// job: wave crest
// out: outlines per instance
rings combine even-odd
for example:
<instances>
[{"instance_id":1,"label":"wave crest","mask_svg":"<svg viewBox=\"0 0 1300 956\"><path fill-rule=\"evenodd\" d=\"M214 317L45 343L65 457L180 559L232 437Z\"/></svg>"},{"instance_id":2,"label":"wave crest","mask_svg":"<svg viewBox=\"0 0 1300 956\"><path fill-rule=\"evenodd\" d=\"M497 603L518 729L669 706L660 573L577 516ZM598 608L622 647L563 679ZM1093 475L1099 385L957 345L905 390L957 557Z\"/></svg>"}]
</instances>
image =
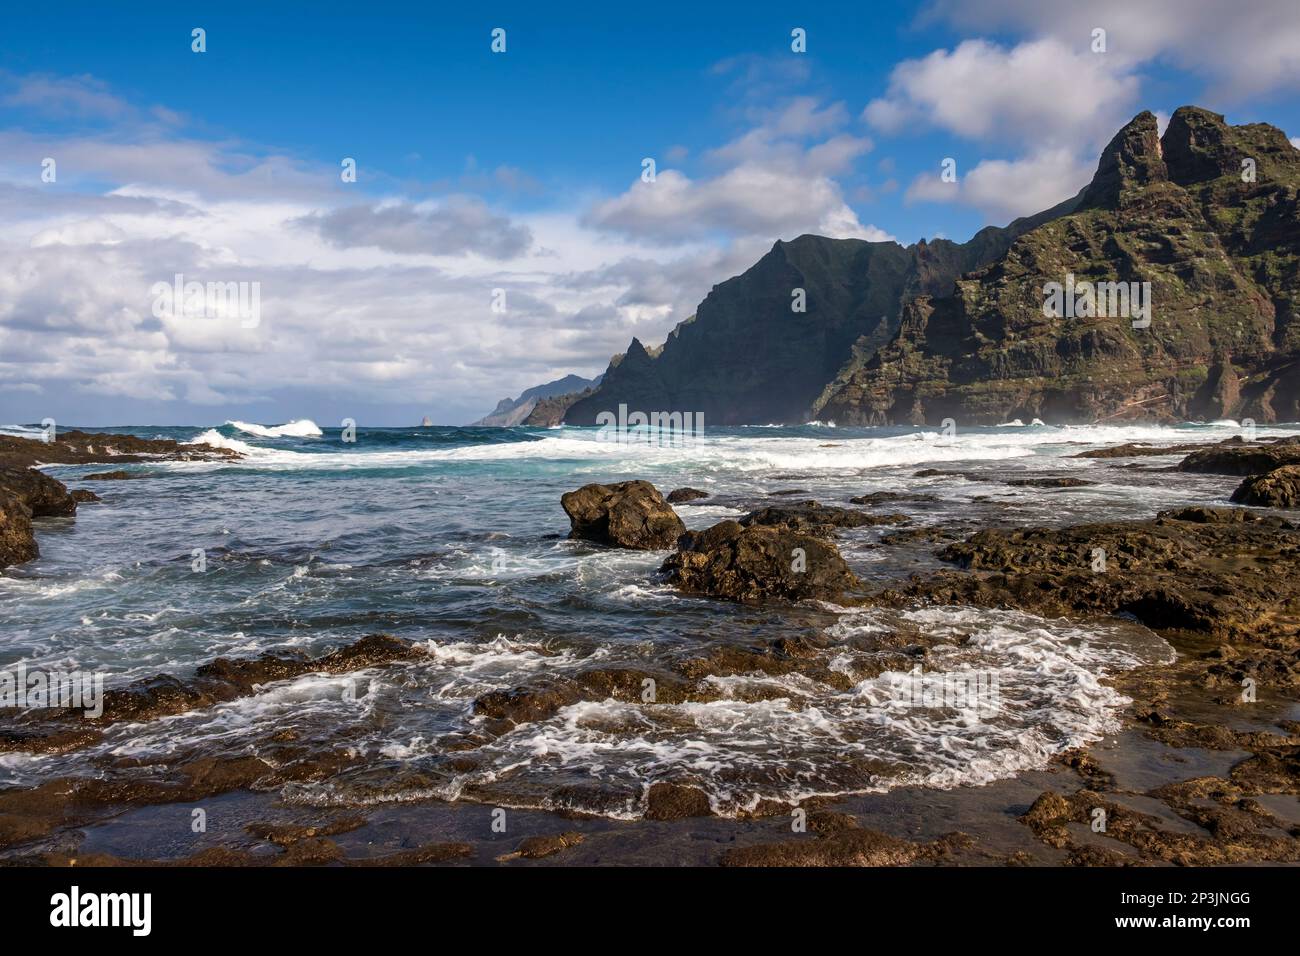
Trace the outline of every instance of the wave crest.
<instances>
[{"instance_id":1,"label":"wave crest","mask_svg":"<svg viewBox=\"0 0 1300 956\"><path fill-rule=\"evenodd\" d=\"M321 437L323 433L314 421L307 419L300 419L276 426L267 426L234 420L225 423L238 430L258 437L267 438L294 437Z\"/></svg>"}]
</instances>

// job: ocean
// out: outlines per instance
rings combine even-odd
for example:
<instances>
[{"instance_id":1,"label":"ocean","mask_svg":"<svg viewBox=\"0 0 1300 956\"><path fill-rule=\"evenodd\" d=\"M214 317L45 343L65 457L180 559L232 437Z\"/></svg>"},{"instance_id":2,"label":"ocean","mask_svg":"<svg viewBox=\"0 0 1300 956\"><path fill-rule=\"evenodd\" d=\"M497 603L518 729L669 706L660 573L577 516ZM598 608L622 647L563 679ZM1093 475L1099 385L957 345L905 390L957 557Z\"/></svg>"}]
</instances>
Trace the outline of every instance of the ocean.
<instances>
[{"instance_id":1,"label":"ocean","mask_svg":"<svg viewBox=\"0 0 1300 956\"><path fill-rule=\"evenodd\" d=\"M217 428L124 425L104 431L222 444L246 454L235 462L156 462L124 466L143 480L82 483L80 477L106 466L51 466L50 475L103 496L70 519L44 519L37 525L41 557L0 575L0 667L100 672L111 689L162 673L184 679L212 658L295 652L318 655L379 632L418 642L424 651L413 660L346 674L313 674L260 687L251 695L170 717L108 726L101 740L67 754L0 754L0 785L28 786L63 774L166 781L174 765L198 758L256 756L293 739L298 760L345 753L336 770L276 786L284 801L323 807L454 799L638 819L652 782L688 783L705 790L715 814L740 816L766 801L793 803L810 796L977 784L1012 776L1115 730L1125 700L1105 679L1126 669L1174 658L1168 643L1133 620L1052 621L1019 612L952 607L750 606L678 593L655 573L666 554L617 550L570 539L559 496L587 482L647 479L663 492L689 485L712 496L676 509L693 530L782 498L846 505L852 495L904 491L922 496L877 505L919 527L971 530L1000 523L1059 525L1150 516L1157 510L1225 498L1234 480L1167 472L1178 457L1143 458L1136 469L1068 455L1121 442L1216 442L1241 431L1236 424L1059 427L1037 424L965 429L790 427L711 428L690 442L604 441L596 429L358 428L350 443L341 430L303 422L281 427L230 422ZM663 674L782 639L797 639L816 657L817 675L705 666L689 700L580 699L504 730L474 708L485 693L546 685L597 666ZM850 567L873 587L942 566L924 539L882 547L887 526L845 530L837 542ZM926 646L924 681L996 688L995 698L920 702L916 677L885 666L901 646ZM1007 480L1051 473L1094 482L1066 490L1011 486ZM1257 429L1261 437L1300 432L1283 426Z\"/></svg>"}]
</instances>

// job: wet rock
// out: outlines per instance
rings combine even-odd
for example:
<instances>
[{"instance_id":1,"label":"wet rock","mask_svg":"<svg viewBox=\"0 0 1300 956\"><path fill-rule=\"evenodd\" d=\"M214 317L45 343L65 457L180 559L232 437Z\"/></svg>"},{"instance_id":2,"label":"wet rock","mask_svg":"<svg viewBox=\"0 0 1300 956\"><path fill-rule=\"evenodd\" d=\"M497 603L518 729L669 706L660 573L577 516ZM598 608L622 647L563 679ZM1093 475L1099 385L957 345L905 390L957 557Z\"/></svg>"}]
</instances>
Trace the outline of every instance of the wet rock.
<instances>
[{"instance_id":1,"label":"wet rock","mask_svg":"<svg viewBox=\"0 0 1300 956\"><path fill-rule=\"evenodd\" d=\"M31 517L54 517L75 515L77 503L63 483L35 469L0 467L0 489L12 495L25 505Z\"/></svg>"},{"instance_id":2,"label":"wet rock","mask_svg":"<svg viewBox=\"0 0 1300 956\"><path fill-rule=\"evenodd\" d=\"M1101 523L1058 528L986 529L940 551L937 556L965 568L967 573L937 572L874 596L871 600L902 604L920 599L938 603L1017 608L1047 615L1129 613L1151 628L1200 631L1222 638L1241 636L1254 641L1266 635L1295 633L1300 622L1300 536L1287 520L1238 508L1193 507L1162 513L1153 520Z\"/></svg>"},{"instance_id":3,"label":"wet rock","mask_svg":"<svg viewBox=\"0 0 1300 956\"><path fill-rule=\"evenodd\" d=\"M1021 819L1041 841L1052 847L1071 851L1070 861L1076 864L1114 863L1132 859L1109 848L1080 844L1075 837L1087 831L1099 810L1105 814L1106 829L1102 837L1134 848L1144 862L1162 861L1179 865L1216 866L1247 862L1292 862L1300 860L1300 842L1284 833L1269 832L1274 822L1267 816L1229 805L1216 807L1196 803L1205 793L1204 781L1190 781L1157 790L1150 795L1163 799L1176 812L1204 829L1196 833L1168 829L1161 819L1107 799L1103 794L1086 789L1070 795L1044 791Z\"/></svg>"},{"instance_id":4,"label":"wet rock","mask_svg":"<svg viewBox=\"0 0 1300 956\"><path fill-rule=\"evenodd\" d=\"M707 793L695 787L664 782L660 782L650 785L646 797L645 819L660 821L709 816L712 812Z\"/></svg>"},{"instance_id":5,"label":"wet rock","mask_svg":"<svg viewBox=\"0 0 1300 956\"><path fill-rule=\"evenodd\" d=\"M853 866L904 866L919 862L933 862L973 843L966 834L952 833L929 843L916 843L860 827L854 819L846 815L813 812L808 819L810 832L798 839L729 850L720 858L720 865L728 867L768 866L807 866L830 867Z\"/></svg>"},{"instance_id":6,"label":"wet rock","mask_svg":"<svg viewBox=\"0 0 1300 956\"><path fill-rule=\"evenodd\" d=\"M142 479L148 477L146 474L119 469L112 471L88 474L83 476L83 480L105 481Z\"/></svg>"},{"instance_id":7,"label":"wet rock","mask_svg":"<svg viewBox=\"0 0 1300 956\"><path fill-rule=\"evenodd\" d=\"M1224 444L1193 452L1180 463L1179 470L1186 472L1207 473L1247 476L1269 472L1288 465L1300 465L1300 446L1287 444Z\"/></svg>"},{"instance_id":8,"label":"wet rock","mask_svg":"<svg viewBox=\"0 0 1300 956\"><path fill-rule=\"evenodd\" d=\"M1205 449L1204 444L1200 443L1157 446L1140 443L1126 443L1119 445L1085 451L1069 457L1084 459L1106 459L1136 457L1163 456L1193 452Z\"/></svg>"},{"instance_id":9,"label":"wet rock","mask_svg":"<svg viewBox=\"0 0 1300 956\"><path fill-rule=\"evenodd\" d=\"M772 526L756 523L746 527L735 521L724 521L703 531L684 535L679 550L668 558L660 569L669 582L683 590L739 601L749 601L776 598L794 601L811 598L842 602L846 591L858 587L860 582L848 568L835 545L822 538L795 531L784 525Z\"/></svg>"},{"instance_id":10,"label":"wet rock","mask_svg":"<svg viewBox=\"0 0 1300 956\"><path fill-rule=\"evenodd\" d=\"M523 839L514 852L497 857L497 862L504 862L515 858L534 859L545 858L582 843L585 836L575 830L558 834L530 837Z\"/></svg>"},{"instance_id":11,"label":"wet rock","mask_svg":"<svg viewBox=\"0 0 1300 956\"><path fill-rule=\"evenodd\" d=\"M782 527L797 531L824 536L833 533L836 529L906 524L912 520L905 515L895 514L878 515L852 509L823 505L813 500L767 507L751 512L738 520L743 527L760 526Z\"/></svg>"},{"instance_id":12,"label":"wet rock","mask_svg":"<svg viewBox=\"0 0 1300 956\"><path fill-rule=\"evenodd\" d=\"M939 501L938 497L932 494L882 491L849 498L852 504L873 506L886 502L899 501L930 502Z\"/></svg>"},{"instance_id":13,"label":"wet rock","mask_svg":"<svg viewBox=\"0 0 1300 956\"><path fill-rule=\"evenodd\" d=\"M1300 508L1300 465L1282 466L1268 473L1247 477L1232 494L1231 500L1240 504L1287 509Z\"/></svg>"},{"instance_id":14,"label":"wet rock","mask_svg":"<svg viewBox=\"0 0 1300 956\"><path fill-rule=\"evenodd\" d=\"M22 501L10 493L0 490L0 568L32 560L39 555L29 511Z\"/></svg>"},{"instance_id":15,"label":"wet rock","mask_svg":"<svg viewBox=\"0 0 1300 956\"><path fill-rule=\"evenodd\" d=\"M98 494L86 489L76 489L71 492L73 499L78 503L93 503L103 501Z\"/></svg>"},{"instance_id":16,"label":"wet rock","mask_svg":"<svg viewBox=\"0 0 1300 956\"><path fill-rule=\"evenodd\" d=\"M1068 476L1055 476L1051 477L1024 478L1007 480L1006 484L1010 486L1023 487L1050 488L1072 488L1092 486L1097 483L1077 478Z\"/></svg>"},{"instance_id":17,"label":"wet rock","mask_svg":"<svg viewBox=\"0 0 1300 956\"><path fill-rule=\"evenodd\" d=\"M40 554L34 535L33 518L76 515L77 500L61 482L33 468L5 467L0 465L0 568L34 559Z\"/></svg>"},{"instance_id":18,"label":"wet rock","mask_svg":"<svg viewBox=\"0 0 1300 956\"><path fill-rule=\"evenodd\" d=\"M74 430L57 433L54 441L7 436L0 436L0 466L27 467L38 464L84 464L105 462L130 463L158 460L234 460L244 457L236 451L206 444L187 444L168 439L143 439L133 435L110 433L90 433Z\"/></svg>"},{"instance_id":19,"label":"wet rock","mask_svg":"<svg viewBox=\"0 0 1300 956\"><path fill-rule=\"evenodd\" d=\"M665 550L671 548L687 528L651 483L644 481L628 481L612 485L590 484L562 496L561 503L571 522L570 538L641 550Z\"/></svg>"},{"instance_id":20,"label":"wet rock","mask_svg":"<svg viewBox=\"0 0 1300 956\"><path fill-rule=\"evenodd\" d=\"M701 490L688 487L684 487L672 490L666 498L667 502L674 504L687 502L709 498L711 494Z\"/></svg>"},{"instance_id":21,"label":"wet rock","mask_svg":"<svg viewBox=\"0 0 1300 956\"><path fill-rule=\"evenodd\" d=\"M255 658L217 658L196 668L194 677L187 679L163 673L134 682L126 687L103 692L103 714L88 720L81 709L63 708L25 712L18 716L0 715L0 740L6 741L6 748L40 752L66 737L69 724L80 731L88 724L96 730L116 722L151 720L209 706L253 693L261 685L321 671L338 674L409 658L421 653L417 645L385 635L370 635L338 650L315 659L304 656L264 654Z\"/></svg>"},{"instance_id":22,"label":"wet rock","mask_svg":"<svg viewBox=\"0 0 1300 956\"><path fill-rule=\"evenodd\" d=\"M508 725L488 727L489 732L505 732L511 726L549 719L565 707L584 701L613 699L631 702L642 702L649 686L654 688L653 703L675 703L694 698L690 687L681 678L669 673L631 668L611 668L591 668L568 676L545 676L512 688L486 692L474 700L473 713Z\"/></svg>"}]
</instances>

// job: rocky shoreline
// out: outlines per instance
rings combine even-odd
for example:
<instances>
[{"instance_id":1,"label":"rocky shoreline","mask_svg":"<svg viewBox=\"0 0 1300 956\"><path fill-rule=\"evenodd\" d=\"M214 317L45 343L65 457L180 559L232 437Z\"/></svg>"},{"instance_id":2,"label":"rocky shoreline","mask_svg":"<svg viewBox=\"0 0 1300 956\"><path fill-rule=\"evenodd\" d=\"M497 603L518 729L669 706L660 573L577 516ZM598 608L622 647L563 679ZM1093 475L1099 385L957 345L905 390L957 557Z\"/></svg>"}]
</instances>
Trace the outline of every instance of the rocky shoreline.
<instances>
[{"instance_id":1,"label":"rocky shoreline","mask_svg":"<svg viewBox=\"0 0 1300 956\"><path fill-rule=\"evenodd\" d=\"M52 442L0 434L0 569L35 559L40 554L32 521L36 518L75 517L78 504L100 500L96 493L88 489L69 490L63 483L38 471L36 466L103 463L136 464L161 461L234 460L241 457L238 452L205 444L187 444L168 439L144 439L132 435L71 431L56 435ZM113 480L144 477L124 470L82 476L83 480Z\"/></svg>"},{"instance_id":2,"label":"rocky shoreline","mask_svg":"<svg viewBox=\"0 0 1300 956\"><path fill-rule=\"evenodd\" d=\"M1138 519L1046 527L999 526L968 531L909 527L913 520L887 509L926 494L904 490L857 496L848 508L773 493L739 517L689 532L672 506L702 501L706 493L681 488L666 495L644 480L585 486L563 496L572 536L607 547L670 552L658 575L683 594L745 605L824 601L842 607L964 606L1014 609L1084 622L1119 615L1144 623L1178 650L1176 662L1128 670L1111 681L1131 702L1118 740L1060 754L1051 767L980 787L803 800L804 827L792 832L790 804L769 800L738 816L717 817L704 791L668 778L648 788L642 821L629 824L576 812L526 812L533 828L522 840L446 834L471 811L466 802L404 811L409 821L436 819L444 838L410 839L379 854L362 847L393 820L382 809L291 809L273 799L279 787L327 778L357 763L354 752L306 748L290 735L242 758L179 754L165 781L55 778L37 788L0 790L0 852L14 862L115 864L135 857L79 850L87 833L111 832L118 816L153 820L169 806L242 794L256 806L240 846L208 847L172 858L179 863L397 865L440 862L532 864L600 862L604 853L618 860L653 836L666 850L707 839L707 862L724 865L1135 865L1300 862L1300 816L1277 801L1300 795L1300 542L1293 483L1300 442L1232 440L1208 447L1130 446L1084 453L1119 467L1155 454L1182 454L1182 473L1240 476L1236 508L1210 502ZM641 701L649 679L659 703L717 700L716 679L730 675L793 675L841 689L872 675L827 667L827 648L794 631L740 646L682 653L657 670L599 665L480 695L473 704L478 736L443 740L447 769L471 769L473 746L583 701ZM0 715L0 752L63 753L90 745L113 723L151 721L256 693L265 684L301 675L397 666L426 652L408 642L377 634L314 658L286 655L214 660L187 678L165 674L107 694L102 722L55 710ZM855 575L838 551L837 538L853 528L888 527L877 548L929 543L942 567L883 585ZM26 518L75 515L75 495L49 476L4 462L5 514ZM921 632L903 635L875 660L876 673L924 668L934 639ZM1063 475L1034 479L1046 494L1067 494L1088 484ZM184 445L128 454L226 457L219 449ZM924 805L952 807L954 827L941 830L925 819ZM98 455L87 446L64 455Z\"/></svg>"}]
</instances>

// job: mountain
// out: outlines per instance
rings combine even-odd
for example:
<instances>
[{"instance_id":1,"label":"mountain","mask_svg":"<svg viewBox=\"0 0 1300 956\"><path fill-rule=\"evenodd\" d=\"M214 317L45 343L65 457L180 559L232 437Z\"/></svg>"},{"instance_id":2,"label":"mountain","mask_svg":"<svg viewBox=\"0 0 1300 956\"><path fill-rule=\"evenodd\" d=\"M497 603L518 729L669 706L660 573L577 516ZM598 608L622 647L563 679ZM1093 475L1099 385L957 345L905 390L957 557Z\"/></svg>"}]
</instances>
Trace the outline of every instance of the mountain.
<instances>
[{"instance_id":1,"label":"mountain","mask_svg":"<svg viewBox=\"0 0 1300 956\"><path fill-rule=\"evenodd\" d=\"M472 423L468 427L485 426L508 427L523 424L540 401L568 394L579 394L599 384L601 376L590 380L571 374L560 379L527 389L516 399L502 398L490 414Z\"/></svg>"},{"instance_id":2,"label":"mountain","mask_svg":"<svg viewBox=\"0 0 1300 956\"><path fill-rule=\"evenodd\" d=\"M1165 421L1250 417L1262 422L1300 420L1300 202L1300 154L1281 131L1264 123L1229 127L1221 116L1193 106L1176 110L1162 138L1153 113L1140 113L1112 139L1074 209L1025 232L996 260L959 279L951 295L921 295L905 305L897 335L828 391L816 414L841 424L935 423L949 417L962 424L988 424L1037 417L1056 424L1139 417ZM1090 315L1085 293L1076 293L1074 313L1044 307L1050 285L1084 283L1130 283L1129 292L1149 290L1150 316L1115 315L1117 301L1107 295L1108 314Z\"/></svg>"},{"instance_id":3,"label":"mountain","mask_svg":"<svg viewBox=\"0 0 1300 956\"><path fill-rule=\"evenodd\" d=\"M520 424L535 427L550 427L562 424L570 407L578 401L593 394L593 388L587 388L580 392L570 392L537 400L528 415Z\"/></svg>"},{"instance_id":4,"label":"mountain","mask_svg":"<svg viewBox=\"0 0 1300 956\"><path fill-rule=\"evenodd\" d=\"M803 235L792 241L780 241L748 271L714 287L690 318L676 326L660 349L651 351L635 338L625 354L614 357L594 395L575 402L564 417L567 424L592 425L599 414L626 404L629 410L702 413L706 423L720 425L804 422L812 418L828 387L847 367L857 367L897 332L905 302L920 294L948 294L958 276L1003 256L1018 235L1072 209L1077 197L1034 217L982 230L965 244L939 239L904 247L897 243ZM806 312L793 310L795 290L803 289Z\"/></svg>"}]
</instances>

